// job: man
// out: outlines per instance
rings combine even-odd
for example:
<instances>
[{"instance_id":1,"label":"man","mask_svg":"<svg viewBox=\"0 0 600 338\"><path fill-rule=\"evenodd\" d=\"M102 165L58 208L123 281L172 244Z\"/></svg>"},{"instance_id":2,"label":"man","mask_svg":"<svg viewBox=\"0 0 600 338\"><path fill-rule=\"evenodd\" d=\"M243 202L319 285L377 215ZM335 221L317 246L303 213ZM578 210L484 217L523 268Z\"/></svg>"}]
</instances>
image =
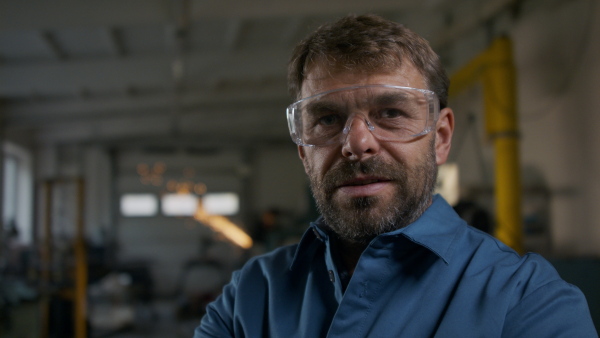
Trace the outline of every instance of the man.
<instances>
[{"instance_id":1,"label":"man","mask_svg":"<svg viewBox=\"0 0 600 338\"><path fill-rule=\"evenodd\" d=\"M196 332L195 337L597 337L583 294L578 289L562 280L548 262L533 253L522 257L492 237L466 225L440 196L432 196L438 165L445 162L449 153L454 125L453 111L446 106L449 81L436 55L424 40L402 26L375 16L348 16L330 25L323 26L297 46L289 66L289 88L298 101L287 109L290 132L310 180L311 188L322 217L312 224L298 245L284 247L249 261L232 279L218 299L207 307L207 312Z\"/></svg>"}]
</instances>

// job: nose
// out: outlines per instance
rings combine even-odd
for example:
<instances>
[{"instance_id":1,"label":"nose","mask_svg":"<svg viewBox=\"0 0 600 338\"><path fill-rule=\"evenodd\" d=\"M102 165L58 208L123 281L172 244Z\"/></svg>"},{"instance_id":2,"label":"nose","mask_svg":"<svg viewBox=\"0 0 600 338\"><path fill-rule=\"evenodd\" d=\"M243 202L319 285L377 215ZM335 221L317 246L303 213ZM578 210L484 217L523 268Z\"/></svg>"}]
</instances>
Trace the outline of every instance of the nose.
<instances>
[{"instance_id":1,"label":"nose","mask_svg":"<svg viewBox=\"0 0 600 338\"><path fill-rule=\"evenodd\" d=\"M346 127L344 129L345 137L342 148L342 155L350 160L356 161L365 159L376 154L379 150L380 145L374 134L372 133L373 127L368 120L358 117L357 117L350 120Z\"/></svg>"}]
</instances>

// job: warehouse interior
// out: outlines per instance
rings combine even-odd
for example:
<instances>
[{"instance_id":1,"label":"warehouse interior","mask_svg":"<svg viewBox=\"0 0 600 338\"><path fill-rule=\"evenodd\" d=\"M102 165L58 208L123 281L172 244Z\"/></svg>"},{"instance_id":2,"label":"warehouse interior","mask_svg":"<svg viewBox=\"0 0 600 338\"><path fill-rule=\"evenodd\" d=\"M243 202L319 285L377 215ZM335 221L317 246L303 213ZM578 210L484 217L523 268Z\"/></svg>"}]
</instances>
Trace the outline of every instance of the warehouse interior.
<instances>
[{"instance_id":1,"label":"warehouse interior","mask_svg":"<svg viewBox=\"0 0 600 338\"><path fill-rule=\"evenodd\" d=\"M596 111L600 104L600 0L348 0L287 2L271 0L165 0L43 1L0 1L0 125L2 193L0 197L0 337L191 337L207 303L216 297L233 272L251 257L297 241L317 214L296 148L289 135L284 109L294 100L287 93L286 67L294 45L317 27L349 13L374 13L402 23L427 39L440 56L452 81L450 103L456 115L456 126L449 164L440 169L439 189L470 222L497 236L520 251L537 251L552 262L563 278L583 289L597 328L600 324L600 173L600 116ZM494 121L508 110L515 116L512 130L494 130ZM500 133L512 136L515 147L503 154L495 142ZM494 71L501 67L511 74L508 82L498 83ZM502 170L512 170L513 181L497 178ZM507 222L503 217L510 214L516 220Z\"/></svg>"}]
</instances>

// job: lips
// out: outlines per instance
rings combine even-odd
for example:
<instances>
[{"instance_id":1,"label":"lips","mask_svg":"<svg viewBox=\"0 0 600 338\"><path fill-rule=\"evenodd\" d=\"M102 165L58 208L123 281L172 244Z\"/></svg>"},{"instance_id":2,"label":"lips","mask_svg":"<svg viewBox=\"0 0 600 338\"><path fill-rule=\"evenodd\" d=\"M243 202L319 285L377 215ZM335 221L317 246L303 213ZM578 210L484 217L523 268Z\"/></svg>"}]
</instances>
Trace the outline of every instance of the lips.
<instances>
[{"instance_id":1,"label":"lips","mask_svg":"<svg viewBox=\"0 0 600 338\"><path fill-rule=\"evenodd\" d=\"M361 178L355 178L344 182L337 187L338 192L351 197L371 196L379 194L388 186L391 181L387 179L382 178L366 177Z\"/></svg>"},{"instance_id":2,"label":"lips","mask_svg":"<svg viewBox=\"0 0 600 338\"><path fill-rule=\"evenodd\" d=\"M388 179L380 178L356 178L351 180L343 182L343 183L339 185L339 187L350 186L361 186L366 185L383 182L388 182L389 180Z\"/></svg>"}]
</instances>

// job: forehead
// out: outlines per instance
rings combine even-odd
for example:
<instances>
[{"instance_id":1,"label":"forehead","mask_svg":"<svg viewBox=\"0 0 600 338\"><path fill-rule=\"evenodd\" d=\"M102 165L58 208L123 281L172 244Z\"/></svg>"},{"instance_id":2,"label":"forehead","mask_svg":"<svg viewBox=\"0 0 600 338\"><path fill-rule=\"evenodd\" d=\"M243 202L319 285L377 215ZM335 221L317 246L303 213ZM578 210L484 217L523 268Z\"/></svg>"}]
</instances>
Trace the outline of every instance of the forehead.
<instances>
[{"instance_id":1,"label":"forehead","mask_svg":"<svg viewBox=\"0 0 600 338\"><path fill-rule=\"evenodd\" d=\"M352 70L339 70L335 71L321 66L316 66L309 70L301 88L301 97L303 98L327 91L335 89L359 85L383 84L400 86L424 89L428 89L424 78L418 70L411 63L405 62L401 67L393 71L377 72L372 72Z\"/></svg>"}]
</instances>

